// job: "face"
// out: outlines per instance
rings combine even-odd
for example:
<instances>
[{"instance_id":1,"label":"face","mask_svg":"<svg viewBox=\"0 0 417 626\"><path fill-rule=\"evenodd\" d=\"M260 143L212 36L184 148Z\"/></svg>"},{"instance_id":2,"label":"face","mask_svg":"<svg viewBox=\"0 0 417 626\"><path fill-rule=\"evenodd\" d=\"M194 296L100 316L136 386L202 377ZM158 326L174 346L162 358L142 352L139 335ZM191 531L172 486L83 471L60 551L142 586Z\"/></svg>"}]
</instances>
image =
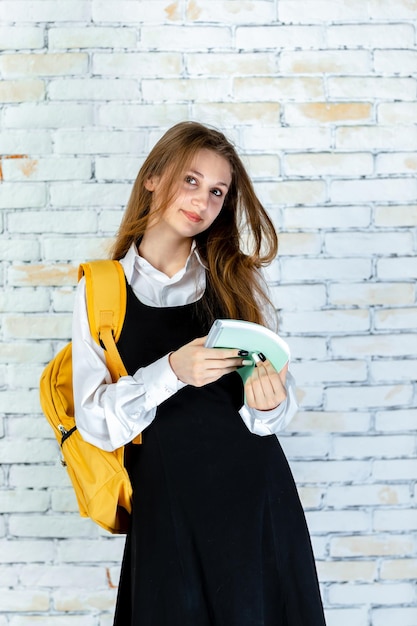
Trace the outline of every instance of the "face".
<instances>
[{"instance_id":1,"label":"face","mask_svg":"<svg viewBox=\"0 0 417 626\"><path fill-rule=\"evenodd\" d=\"M192 238L209 228L221 211L226 195L231 183L232 177L230 164L225 158L210 150L204 149L197 153L189 168L183 172L181 179L178 183L177 191L172 201L165 211L159 215L153 227L158 228L163 232L174 234L180 238ZM148 190L153 192L153 206L158 205L158 195L165 184L163 174L160 178L154 177L150 178L145 185Z\"/></svg>"}]
</instances>

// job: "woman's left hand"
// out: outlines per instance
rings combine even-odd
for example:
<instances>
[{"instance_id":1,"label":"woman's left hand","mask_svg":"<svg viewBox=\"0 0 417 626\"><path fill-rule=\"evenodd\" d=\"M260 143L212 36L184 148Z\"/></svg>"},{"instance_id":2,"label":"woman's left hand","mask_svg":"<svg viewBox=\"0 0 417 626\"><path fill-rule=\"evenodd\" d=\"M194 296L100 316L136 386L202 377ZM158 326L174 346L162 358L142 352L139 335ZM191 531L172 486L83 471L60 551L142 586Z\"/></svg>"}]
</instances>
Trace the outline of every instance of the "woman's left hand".
<instances>
[{"instance_id":1,"label":"woman's left hand","mask_svg":"<svg viewBox=\"0 0 417 626\"><path fill-rule=\"evenodd\" d=\"M246 404L250 407L259 410L270 410L275 408L285 400L287 395L285 385L288 368L288 362L280 372L277 372L268 359L257 363L252 374L247 380L245 386Z\"/></svg>"}]
</instances>

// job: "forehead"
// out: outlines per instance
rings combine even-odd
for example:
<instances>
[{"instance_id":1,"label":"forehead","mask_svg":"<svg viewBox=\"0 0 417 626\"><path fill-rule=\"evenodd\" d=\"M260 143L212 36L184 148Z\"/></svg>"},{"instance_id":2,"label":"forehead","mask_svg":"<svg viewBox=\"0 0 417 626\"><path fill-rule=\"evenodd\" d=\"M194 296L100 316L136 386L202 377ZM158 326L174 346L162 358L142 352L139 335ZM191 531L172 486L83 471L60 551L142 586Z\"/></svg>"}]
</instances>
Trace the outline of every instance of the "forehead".
<instances>
[{"instance_id":1,"label":"forehead","mask_svg":"<svg viewBox=\"0 0 417 626\"><path fill-rule=\"evenodd\" d=\"M218 182L223 182L229 185L232 178L232 171L230 163L226 158L212 150L206 149L200 149L190 161L189 168L200 174L205 178L215 179Z\"/></svg>"}]
</instances>

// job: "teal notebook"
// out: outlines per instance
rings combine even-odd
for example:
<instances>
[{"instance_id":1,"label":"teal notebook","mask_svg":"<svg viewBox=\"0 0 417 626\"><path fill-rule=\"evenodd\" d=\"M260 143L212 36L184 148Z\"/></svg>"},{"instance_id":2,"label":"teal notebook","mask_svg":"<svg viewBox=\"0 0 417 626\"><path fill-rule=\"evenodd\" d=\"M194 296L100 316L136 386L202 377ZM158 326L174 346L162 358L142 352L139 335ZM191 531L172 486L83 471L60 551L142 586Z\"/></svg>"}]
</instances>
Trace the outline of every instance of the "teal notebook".
<instances>
[{"instance_id":1,"label":"teal notebook","mask_svg":"<svg viewBox=\"0 0 417 626\"><path fill-rule=\"evenodd\" d=\"M245 358L251 359L253 364L237 369L244 382L252 372L255 364L252 358L252 353L263 353L272 364L277 371L280 371L288 361L290 357L290 351L286 342L275 333L264 326L250 322L240 320L226 319L219 319L214 321L207 338L205 345L206 347L227 348L235 348L241 350L247 350L250 356Z\"/></svg>"}]
</instances>

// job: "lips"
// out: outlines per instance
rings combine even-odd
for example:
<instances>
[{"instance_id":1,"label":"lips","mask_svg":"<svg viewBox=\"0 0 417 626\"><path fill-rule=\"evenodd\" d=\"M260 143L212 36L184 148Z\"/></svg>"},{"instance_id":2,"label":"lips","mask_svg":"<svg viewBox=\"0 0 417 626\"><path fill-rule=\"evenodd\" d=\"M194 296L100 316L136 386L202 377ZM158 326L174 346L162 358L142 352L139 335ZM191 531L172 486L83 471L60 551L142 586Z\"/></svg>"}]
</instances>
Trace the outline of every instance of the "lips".
<instances>
[{"instance_id":1,"label":"lips","mask_svg":"<svg viewBox=\"0 0 417 626\"><path fill-rule=\"evenodd\" d=\"M183 210L183 213L187 219L194 223L198 223L198 222L202 221L202 219L198 214L191 212L190 212Z\"/></svg>"}]
</instances>

